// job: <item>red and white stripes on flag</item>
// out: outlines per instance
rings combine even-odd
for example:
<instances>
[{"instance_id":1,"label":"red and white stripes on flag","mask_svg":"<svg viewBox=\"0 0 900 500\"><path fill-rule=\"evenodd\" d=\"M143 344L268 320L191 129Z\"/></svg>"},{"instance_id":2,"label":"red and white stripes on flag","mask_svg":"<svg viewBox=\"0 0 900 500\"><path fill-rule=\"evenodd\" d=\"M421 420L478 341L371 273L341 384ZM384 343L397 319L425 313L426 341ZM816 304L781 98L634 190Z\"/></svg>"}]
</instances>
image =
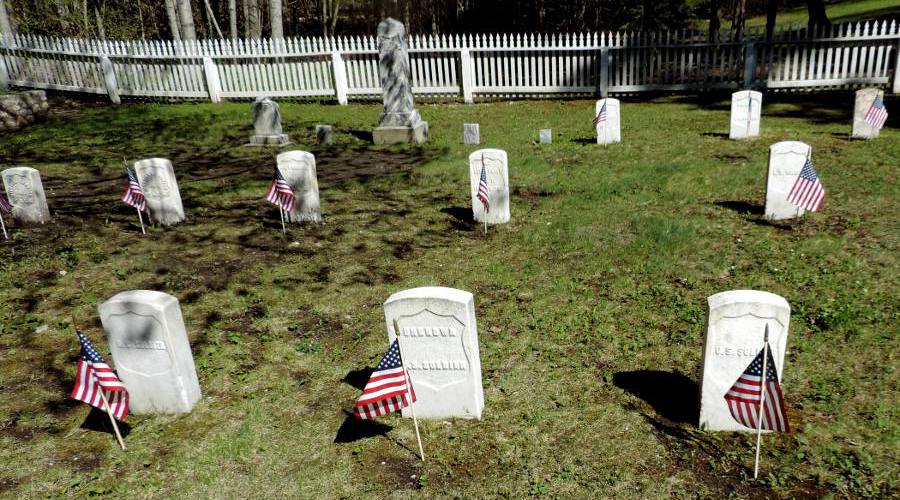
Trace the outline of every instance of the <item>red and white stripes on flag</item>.
<instances>
[{"instance_id":1,"label":"red and white stripes on flag","mask_svg":"<svg viewBox=\"0 0 900 500\"><path fill-rule=\"evenodd\" d=\"M811 161L808 157L805 164L787 197L787 201L791 204L810 211L817 211L820 207L825 197L825 190L819 179Z\"/></svg>"},{"instance_id":2,"label":"red and white stripes on flag","mask_svg":"<svg viewBox=\"0 0 900 500\"><path fill-rule=\"evenodd\" d=\"M278 168L276 167L273 181L265 197L267 201L280 207L287 212L292 212L296 205L297 200L290 186L285 179Z\"/></svg>"},{"instance_id":3,"label":"red and white stripes on flag","mask_svg":"<svg viewBox=\"0 0 900 500\"><path fill-rule=\"evenodd\" d=\"M594 119L593 122L594 127L604 124L607 120L607 104L605 100L600 110Z\"/></svg>"},{"instance_id":4,"label":"red and white stripes on flag","mask_svg":"<svg viewBox=\"0 0 900 500\"><path fill-rule=\"evenodd\" d=\"M734 384L724 396L731 414L734 419L742 425L749 428L757 429L760 417L760 400L763 396L761 429L788 432L790 428L788 423L785 404L771 350L767 349L768 355L766 363L765 393L762 397L762 386L763 382L762 369L763 349L758 354Z\"/></svg>"},{"instance_id":5,"label":"red and white stripes on flag","mask_svg":"<svg viewBox=\"0 0 900 500\"><path fill-rule=\"evenodd\" d=\"M75 386L71 394L71 398L88 404L101 410L106 411L101 394L105 395L113 415L116 419L121 420L126 418L129 410L127 389L114 372L105 362L89 341L81 332L77 332L78 337L81 344L81 354L76 367L76 379Z\"/></svg>"},{"instance_id":6,"label":"red and white stripes on flag","mask_svg":"<svg viewBox=\"0 0 900 500\"><path fill-rule=\"evenodd\" d=\"M866 123L877 130L880 130L884 125L888 117L888 113L885 106L881 95L878 94L866 114L864 120L865 118Z\"/></svg>"},{"instance_id":7,"label":"red and white stripes on flag","mask_svg":"<svg viewBox=\"0 0 900 500\"><path fill-rule=\"evenodd\" d=\"M126 168L127 181L126 184L126 189L121 198L124 203L141 211L146 211L147 207L146 200L143 192L135 173L130 169Z\"/></svg>"},{"instance_id":8,"label":"red and white stripes on flag","mask_svg":"<svg viewBox=\"0 0 900 500\"><path fill-rule=\"evenodd\" d=\"M485 212L490 212L490 203L487 179L483 155L482 157L482 168L480 173L480 177L477 194L477 199L481 201L484 207Z\"/></svg>"},{"instance_id":9,"label":"red and white stripes on flag","mask_svg":"<svg viewBox=\"0 0 900 500\"><path fill-rule=\"evenodd\" d=\"M3 193L0 193L0 211L6 212L10 212L12 211L12 207L8 200L6 198Z\"/></svg>"},{"instance_id":10,"label":"red and white stripes on flag","mask_svg":"<svg viewBox=\"0 0 900 500\"><path fill-rule=\"evenodd\" d=\"M407 394L411 394L413 403L416 399L410 379L402 363L398 341L395 340L379 364L373 372L361 395L355 403L354 416L359 419L373 419L379 416L398 411L410 404Z\"/></svg>"}]
</instances>

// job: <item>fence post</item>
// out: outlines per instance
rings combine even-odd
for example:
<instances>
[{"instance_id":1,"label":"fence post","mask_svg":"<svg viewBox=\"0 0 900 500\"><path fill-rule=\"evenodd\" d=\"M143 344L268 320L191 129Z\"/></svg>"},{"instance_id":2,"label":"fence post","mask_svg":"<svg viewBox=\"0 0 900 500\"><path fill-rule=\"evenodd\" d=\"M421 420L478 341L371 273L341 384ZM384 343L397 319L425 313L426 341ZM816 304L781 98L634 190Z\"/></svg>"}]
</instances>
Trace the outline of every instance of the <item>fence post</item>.
<instances>
[{"instance_id":1,"label":"fence post","mask_svg":"<svg viewBox=\"0 0 900 500\"><path fill-rule=\"evenodd\" d=\"M117 87L117 80L114 67L108 56L101 56L101 68L103 73L106 89L111 101L115 104L120 104L121 102Z\"/></svg>"},{"instance_id":2,"label":"fence post","mask_svg":"<svg viewBox=\"0 0 900 500\"><path fill-rule=\"evenodd\" d=\"M465 104L470 104L474 102L473 95L474 80L472 60L470 51L467 49L460 49L460 81L461 91L463 98Z\"/></svg>"},{"instance_id":3,"label":"fence post","mask_svg":"<svg viewBox=\"0 0 900 500\"><path fill-rule=\"evenodd\" d=\"M8 70L6 65L8 58L8 52L4 51L0 56L0 90L5 90L9 88L9 75Z\"/></svg>"},{"instance_id":4,"label":"fence post","mask_svg":"<svg viewBox=\"0 0 900 500\"><path fill-rule=\"evenodd\" d=\"M899 39L895 45L895 58L893 79L892 86L892 94L900 94L900 41Z\"/></svg>"},{"instance_id":5,"label":"fence post","mask_svg":"<svg viewBox=\"0 0 900 500\"><path fill-rule=\"evenodd\" d=\"M749 38L745 41L744 60L744 69L743 88L747 90L751 89L754 79L756 71L756 63L757 55L756 46L751 38Z\"/></svg>"},{"instance_id":6,"label":"fence post","mask_svg":"<svg viewBox=\"0 0 900 500\"><path fill-rule=\"evenodd\" d=\"M339 104L344 105L348 105L348 84L346 66L340 52L334 51L331 54L333 70L335 94Z\"/></svg>"},{"instance_id":7,"label":"fence post","mask_svg":"<svg viewBox=\"0 0 900 500\"><path fill-rule=\"evenodd\" d=\"M204 73L210 100L215 103L221 102L221 85L217 67L211 57L205 56L203 60Z\"/></svg>"},{"instance_id":8,"label":"fence post","mask_svg":"<svg viewBox=\"0 0 900 500\"><path fill-rule=\"evenodd\" d=\"M599 63L600 69L600 78L598 83L600 98L607 98L608 96L610 69L610 62L609 47L602 47L600 50L600 59Z\"/></svg>"}]
</instances>

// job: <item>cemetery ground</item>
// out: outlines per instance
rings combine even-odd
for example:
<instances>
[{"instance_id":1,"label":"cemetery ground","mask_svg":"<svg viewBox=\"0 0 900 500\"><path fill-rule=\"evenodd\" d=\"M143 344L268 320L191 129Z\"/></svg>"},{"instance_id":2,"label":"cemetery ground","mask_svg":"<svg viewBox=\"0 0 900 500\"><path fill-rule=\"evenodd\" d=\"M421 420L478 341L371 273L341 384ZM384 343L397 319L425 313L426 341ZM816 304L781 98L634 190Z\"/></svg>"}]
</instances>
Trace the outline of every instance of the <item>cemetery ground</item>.
<instances>
[{"instance_id":1,"label":"cemetery ground","mask_svg":"<svg viewBox=\"0 0 900 500\"><path fill-rule=\"evenodd\" d=\"M883 497L897 495L900 442L897 357L898 267L897 166L900 162L900 122L894 113L878 141L849 141L852 96L834 94L794 96L765 95L760 139L728 141L729 97L622 99L622 144L597 146L592 128L593 101L498 102L474 105L418 104L432 138L423 148L371 146L371 132L382 106L280 103L292 148L316 154L324 225L294 225L282 236L277 209L262 201L274 164L272 149L242 147L253 132L247 103L59 105L48 121L0 138L1 162L39 168L54 219L43 226L12 229L10 242L0 244L0 496L12 498L98 494L147 498L336 498L491 497L634 498ZM349 417L354 400L388 344L381 304L392 292L423 285L443 285L475 294L485 398L483 421L420 421L427 462L418 461L412 422L392 415L361 424ZM189 415L128 417L125 451L119 449L102 413L66 398L74 383L78 326L107 354L96 306L119 291L155 288L181 300L204 398ZM763 436L761 478L752 480L754 434L705 433L696 428L707 296L731 289L761 289L784 296L793 307L783 383L793 433ZM784 139L808 142L828 195L823 210L796 221L773 224L761 220L769 145ZM135 211L117 200L123 188L122 161L157 156L173 160L187 216L185 223L141 234ZM462 123L480 122L482 146L509 152L512 221L487 230L471 221L467 156L476 146L462 146ZM329 149L313 145L315 123L334 124L337 144ZM536 145L539 128L553 128L553 145Z\"/></svg>"}]
</instances>

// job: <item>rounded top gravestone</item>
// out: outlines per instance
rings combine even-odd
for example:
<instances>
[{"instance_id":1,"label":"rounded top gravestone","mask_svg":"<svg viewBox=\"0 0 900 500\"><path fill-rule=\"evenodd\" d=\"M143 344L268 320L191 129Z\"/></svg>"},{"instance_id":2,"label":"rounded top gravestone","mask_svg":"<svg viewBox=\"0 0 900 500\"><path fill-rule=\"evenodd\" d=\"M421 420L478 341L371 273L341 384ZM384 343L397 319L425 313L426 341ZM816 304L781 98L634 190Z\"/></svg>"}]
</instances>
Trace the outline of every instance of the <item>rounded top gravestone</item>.
<instances>
[{"instance_id":1,"label":"rounded top gravestone","mask_svg":"<svg viewBox=\"0 0 900 500\"><path fill-rule=\"evenodd\" d=\"M436 419L457 417L480 419L484 404L477 330L473 295L466 291L442 287L422 287L394 293L383 305L389 341L399 340L404 364L408 371L417 397L415 407L418 417ZM403 415L408 416L407 409L403 409ZM394 329L395 320L400 331Z\"/></svg>"}]
</instances>

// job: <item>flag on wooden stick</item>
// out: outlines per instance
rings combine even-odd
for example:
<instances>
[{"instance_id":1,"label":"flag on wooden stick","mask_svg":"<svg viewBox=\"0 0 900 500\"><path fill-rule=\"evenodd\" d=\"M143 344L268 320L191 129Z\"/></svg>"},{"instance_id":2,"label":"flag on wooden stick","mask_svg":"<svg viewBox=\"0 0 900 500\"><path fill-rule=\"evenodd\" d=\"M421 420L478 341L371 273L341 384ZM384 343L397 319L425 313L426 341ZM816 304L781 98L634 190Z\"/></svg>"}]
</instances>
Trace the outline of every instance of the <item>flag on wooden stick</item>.
<instances>
[{"instance_id":1,"label":"flag on wooden stick","mask_svg":"<svg viewBox=\"0 0 900 500\"><path fill-rule=\"evenodd\" d=\"M593 124L595 128L600 125L604 124L607 120L607 104L605 100L604 100L603 104L600 110L594 119Z\"/></svg>"},{"instance_id":2,"label":"flag on wooden stick","mask_svg":"<svg viewBox=\"0 0 900 500\"><path fill-rule=\"evenodd\" d=\"M484 163L484 159L482 157L482 168L480 174L480 179L478 187L477 199L481 201L483 205L486 213L490 211L490 204L487 177Z\"/></svg>"},{"instance_id":3,"label":"flag on wooden stick","mask_svg":"<svg viewBox=\"0 0 900 500\"><path fill-rule=\"evenodd\" d=\"M787 200L790 204L812 211L817 211L820 207L825 197L825 190L821 183L810 159L808 157L796 181L788 195Z\"/></svg>"},{"instance_id":4,"label":"flag on wooden stick","mask_svg":"<svg viewBox=\"0 0 900 500\"><path fill-rule=\"evenodd\" d=\"M124 203L135 208L140 211L147 211L147 206L145 196L135 173L132 169L126 167L126 177L127 175L126 189L121 198Z\"/></svg>"},{"instance_id":5,"label":"flag on wooden stick","mask_svg":"<svg viewBox=\"0 0 900 500\"><path fill-rule=\"evenodd\" d=\"M753 429L771 430L781 432L789 432L789 426L786 413L786 409L771 349L766 340L763 348L724 396L732 416L740 424ZM763 376L764 358L764 352L767 357L765 363L765 376Z\"/></svg>"},{"instance_id":6,"label":"flag on wooden stick","mask_svg":"<svg viewBox=\"0 0 900 500\"><path fill-rule=\"evenodd\" d=\"M0 211L9 213L13 210L11 205L3 193L0 193Z\"/></svg>"},{"instance_id":7,"label":"flag on wooden stick","mask_svg":"<svg viewBox=\"0 0 900 500\"><path fill-rule=\"evenodd\" d=\"M92 406L108 412L118 420L123 420L127 417L129 409L128 400L128 392L113 370L106 363L83 333L78 330L77 335L81 346L81 350L76 369L76 383L71 395L73 399L84 402ZM106 408L104 403L108 403L108 409Z\"/></svg>"},{"instance_id":8,"label":"flag on wooden stick","mask_svg":"<svg viewBox=\"0 0 900 500\"><path fill-rule=\"evenodd\" d=\"M879 93L876 97L865 116L866 123L877 130L880 130L884 125L887 119L888 114L881 95Z\"/></svg>"},{"instance_id":9,"label":"flag on wooden stick","mask_svg":"<svg viewBox=\"0 0 900 500\"><path fill-rule=\"evenodd\" d=\"M395 339L386 353L371 375L361 395L356 402L356 406L354 414L358 419L372 419L379 416L398 411L405 407L410 405L408 394L415 402L416 398L408 374L404 368L398 340Z\"/></svg>"},{"instance_id":10,"label":"flag on wooden stick","mask_svg":"<svg viewBox=\"0 0 900 500\"><path fill-rule=\"evenodd\" d=\"M290 186L285 179L278 168L276 166L274 174L274 178L266 195L265 199L271 203L278 206L287 212L292 212L296 205L297 200Z\"/></svg>"}]
</instances>

